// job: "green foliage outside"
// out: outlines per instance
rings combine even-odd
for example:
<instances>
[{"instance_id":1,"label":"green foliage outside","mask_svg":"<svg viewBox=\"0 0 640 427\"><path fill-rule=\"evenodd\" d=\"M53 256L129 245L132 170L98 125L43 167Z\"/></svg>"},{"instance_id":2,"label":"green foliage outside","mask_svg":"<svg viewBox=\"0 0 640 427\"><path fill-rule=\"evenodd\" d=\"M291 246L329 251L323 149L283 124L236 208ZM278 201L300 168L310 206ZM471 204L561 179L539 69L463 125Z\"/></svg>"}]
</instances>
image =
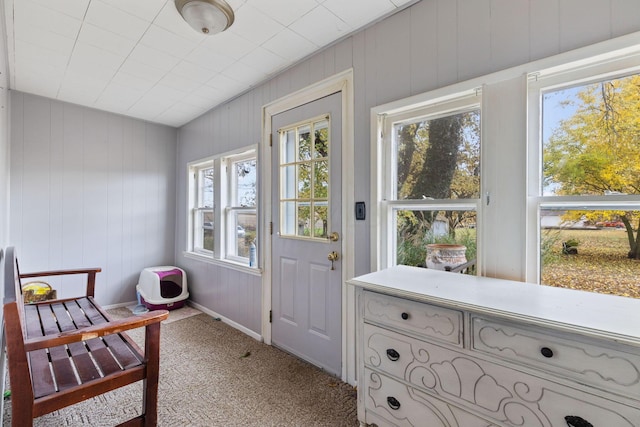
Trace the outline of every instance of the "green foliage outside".
<instances>
[{"instance_id":1,"label":"green foliage outside","mask_svg":"<svg viewBox=\"0 0 640 427\"><path fill-rule=\"evenodd\" d=\"M439 236L434 236L428 229L425 233L411 235L409 238L402 240L398 237L397 258L397 264L415 266L425 266L426 254L427 245L435 243L440 244L457 244L466 246L466 259L471 260L476 258L476 229L460 229L454 235L450 234Z\"/></svg>"}]
</instances>

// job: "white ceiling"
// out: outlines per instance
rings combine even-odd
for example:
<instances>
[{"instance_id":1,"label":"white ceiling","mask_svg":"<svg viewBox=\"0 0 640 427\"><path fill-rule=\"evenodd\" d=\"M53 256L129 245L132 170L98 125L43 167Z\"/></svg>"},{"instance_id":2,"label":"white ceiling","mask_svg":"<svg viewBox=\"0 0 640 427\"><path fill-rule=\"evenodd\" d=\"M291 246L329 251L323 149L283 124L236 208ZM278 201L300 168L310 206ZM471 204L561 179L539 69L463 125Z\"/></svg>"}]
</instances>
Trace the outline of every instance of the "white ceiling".
<instances>
[{"instance_id":1,"label":"white ceiling","mask_svg":"<svg viewBox=\"0 0 640 427\"><path fill-rule=\"evenodd\" d=\"M414 0L227 0L235 12L235 23L225 32L209 36L198 34L179 15L172 0L4 0L5 9L10 88L17 90L177 127L184 124L208 110L260 83L315 51L405 6Z\"/></svg>"}]
</instances>

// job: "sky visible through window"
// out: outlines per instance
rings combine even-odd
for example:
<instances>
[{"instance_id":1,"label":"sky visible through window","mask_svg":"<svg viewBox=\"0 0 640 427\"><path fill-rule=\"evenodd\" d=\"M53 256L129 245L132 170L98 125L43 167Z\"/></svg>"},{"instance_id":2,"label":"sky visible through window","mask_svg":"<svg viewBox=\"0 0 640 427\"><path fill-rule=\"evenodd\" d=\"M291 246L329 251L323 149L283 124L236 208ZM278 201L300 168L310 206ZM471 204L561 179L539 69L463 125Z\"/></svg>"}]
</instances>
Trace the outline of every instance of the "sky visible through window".
<instances>
[{"instance_id":1,"label":"sky visible through window","mask_svg":"<svg viewBox=\"0 0 640 427\"><path fill-rule=\"evenodd\" d=\"M585 87L579 86L550 92L543 94L542 111L542 137L543 147L549 143L549 139L560 126L563 120L566 120L573 116L577 110L579 101L576 94ZM554 196L557 185L551 184L543 185L542 196Z\"/></svg>"}]
</instances>

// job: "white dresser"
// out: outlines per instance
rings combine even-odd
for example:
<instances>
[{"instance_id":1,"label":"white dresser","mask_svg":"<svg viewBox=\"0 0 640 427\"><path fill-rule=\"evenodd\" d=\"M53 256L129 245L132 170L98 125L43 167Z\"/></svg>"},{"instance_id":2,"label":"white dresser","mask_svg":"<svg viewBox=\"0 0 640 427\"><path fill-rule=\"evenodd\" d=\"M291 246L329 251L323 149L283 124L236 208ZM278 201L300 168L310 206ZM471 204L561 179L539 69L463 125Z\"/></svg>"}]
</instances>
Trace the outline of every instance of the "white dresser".
<instances>
[{"instance_id":1,"label":"white dresser","mask_svg":"<svg viewBox=\"0 0 640 427\"><path fill-rule=\"evenodd\" d=\"M640 427L640 300L404 266L399 266L351 279L348 283L356 287L357 315L358 414L361 425L374 424L379 426L468 427L510 426L527 427Z\"/></svg>"}]
</instances>

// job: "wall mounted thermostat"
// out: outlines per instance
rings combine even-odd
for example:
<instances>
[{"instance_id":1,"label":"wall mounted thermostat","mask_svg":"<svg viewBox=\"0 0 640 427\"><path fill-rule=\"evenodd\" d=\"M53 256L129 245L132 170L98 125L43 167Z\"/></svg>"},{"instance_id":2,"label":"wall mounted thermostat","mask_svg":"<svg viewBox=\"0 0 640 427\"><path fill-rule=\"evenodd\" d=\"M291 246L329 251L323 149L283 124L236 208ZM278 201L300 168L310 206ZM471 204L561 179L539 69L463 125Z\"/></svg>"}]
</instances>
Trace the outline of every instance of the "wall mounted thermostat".
<instances>
[{"instance_id":1,"label":"wall mounted thermostat","mask_svg":"<svg viewBox=\"0 0 640 427\"><path fill-rule=\"evenodd\" d=\"M361 201L363 202L356 202L355 205L355 219L358 220L365 220L366 216L366 213L365 202Z\"/></svg>"}]
</instances>

